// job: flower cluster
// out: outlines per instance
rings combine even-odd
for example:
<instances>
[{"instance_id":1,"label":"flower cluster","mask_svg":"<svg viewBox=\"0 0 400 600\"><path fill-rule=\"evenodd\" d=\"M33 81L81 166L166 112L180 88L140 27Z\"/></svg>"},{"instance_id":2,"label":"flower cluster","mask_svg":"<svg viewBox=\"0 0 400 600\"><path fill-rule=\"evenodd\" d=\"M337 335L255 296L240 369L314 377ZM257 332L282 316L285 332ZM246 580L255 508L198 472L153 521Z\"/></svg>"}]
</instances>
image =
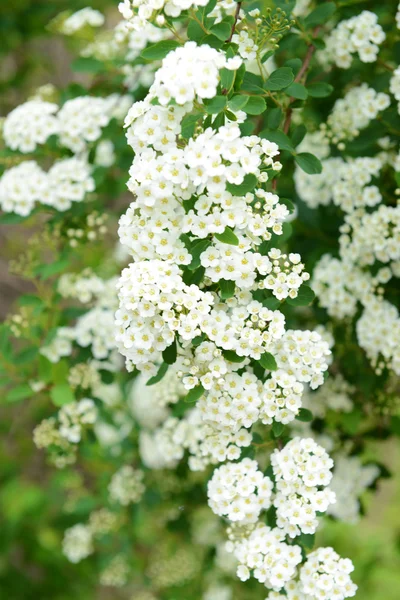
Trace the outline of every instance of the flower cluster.
<instances>
[{"instance_id":1,"label":"flower cluster","mask_svg":"<svg viewBox=\"0 0 400 600\"><path fill-rule=\"evenodd\" d=\"M20 105L8 114L4 122L2 134L6 145L13 150L17 150L23 153L33 152L38 146L45 143L50 136L59 132L59 123L55 114L58 109L57 104L34 99Z\"/></svg>"},{"instance_id":2,"label":"flower cluster","mask_svg":"<svg viewBox=\"0 0 400 600\"><path fill-rule=\"evenodd\" d=\"M379 113L387 108L390 104L390 98L388 94L381 92L377 92L365 83L351 89L344 97L336 101L334 106L327 120L326 127L324 130L334 144L338 144L344 140L351 140L359 135L360 131L366 128L372 120L376 118Z\"/></svg>"},{"instance_id":3,"label":"flower cluster","mask_svg":"<svg viewBox=\"0 0 400 600\"><path fill-rule=\"evenodd\" d=\"M400 373L400 348L399 344L400 326L400 316L396 307L392 304L379 298L375 297L367 303L361 316L356 325L357 338L360 345L365 351L373 366L377 371L379 375L385 367L392 369L398 376Z\"/></svg>"},{"instance_id":4,"label":"flower cluster","mask_svg":"<svg viewBox=\"0 0 400 600\"><path fill-rule=\"evenodd\" d=\"M375 62L379 51L379 46L385 40L386 36L382 28L378 23L377 15L373 12L364 10L358 15L347 20L341 21L338 25L326 39L326 48L320 54L321 60L325 62L334 62L338 67L347 69L351 66L353 59L353 55L357 54L360 60L365 63Z\"/></svg>"},{"instance_id":5,"label":"flower cluster","mask_svg":"<svg viewBox=\"0 0 400 600\"><path fill-rule=\"evenodd\" d=\"M270 457L276 483L277 490L274 500L274 505L277 510L277 526L283 529L285 533L291 537L295 537L302 533L313 534L318 526L317 513L326 512L330 504L335 503L335 494L327 487L332 479L332 472L333 462L325 450L312 439L293 438L282 450L275 450Z\"/></svg>"},{"instance_id":6,"label":"flower cluster","mask_svg":"<svg viewBox=\"0 0 400 600\"><path fill-rule=\"evenodd\" d=\"M330 487L336 496L336 502L328 507L327 513L339 520L349 523L356 523L360 517L360 503L359 498L366 489L374 483L380 473L379 467L374 464L369 464L363 465L359 457L355 456L347 456L343 454L337 454L334 459L335 465L334 472Z\"/></svg>"},{"instance_id":7,"label":"flower cluster","mask_svg":"<svg viewBox=\"0 0 400 600\"><path fill-rule=\"evenodd\" d=\"M92 554L94 550L92 534L90 529L88 526L81 524L76 524L65 531L63 542L63 552L69 561L73 563L77 563Z\"/></svg>"},{"instance_id":8,"label":"flower cluster","mask_svg":"<svg viewBox=\"0 0 400 600\"><path fill-rule=\"evenodd\" d=\"M143 483L144 473L139 470L135 470L131 465L125 465L118 470L113 476L109 485L109 492L111 500L125 506L130 504L139 502L145 490L145 487Z\"/></svg>"},{"instance_id":9,"label":"flower cluster","mask_svg":"<svg viewBox=\"0 0 400 600\"><path fill-rule=\"evenodd\" d=\"M85 158L74 157L57 161L46 174L35 161L26 161L5 171L0 180L0 207L7 212L14 212L25 217L32 212L37 202L53 207L60 211L64 211L70 208L73 202L82 202L87 194L95 189L95 184L91 174L91 168Z\"/></svg>"},{"instance_id":10,"label":"flower cluster","mask_svg":"<svg viewBox=\"0 0 400 600\"><path fill-rule=\"evenodd\" d=\"M387 264L395 263L395 273L399 273L400 257L400 204L394 207L382 204L374 212L369 213L361 209L347 216L344 225L340 228L341 234L339 241L341 257L345 260L349 260L361 266L372 265L377 261Z\"/></svg>"},{"instance_id":11,"label":"flower cluster","mask_svg":"<svg viewBox=\"0 0 400 600\"><path fill-rule=\"evenodd\" d=\"M104 23L105 19L102 13L89 7L86 7L70 15L62 24L61 28L61 32L65 35L72 35L87 25L91 27L101 27Z\"/></svg>"},{"instance_id":12,"label":"flower cluster","mask_svg":"<svg viewBox=\"0 0 400 600\"><path fill-rule=\"evenodd\" d=\"M351 158L327 157L329 149L321 145L319 155L322 160L323 169L321 174L310 176L300 169L296 169L295 180L297 191L310 208L315 208L320 205L325 206L332 202L345 212L351 212L360 207L371 207L381 202L382 197L378 187L371 184L373 179L378 176L385 162L380 156ZM321 136L321 131L307 136L301 145L301 151L309 151L315 142L318 142Z\"/></svg>"},{"instance_id":13,"label":"flower cluster","mask_svg":"<svg viewBox=\"0 0 400 600\"><path fill-rule=\"evenodd\" d=\"M398 102L398 111L400 115L400 67L397 67L394 71L392 76L390 80L390 91Z\"/></svg>"},{"instance_id":14,"label":"flower cluster","mask_svg":"<svg viewBox=\"0 0 400 600\"><path fill-rule=\"evenodd\" d=\"M267 509L271 506L272 486L272 481L259 470L257 462L246 457L238 463L228 462L215 470L213 476L209 482L207 491L209 500L209 504L214 513L221 516L225 516L231 521L243 524L256 523L261 511Z\"/></svg>"},{"instance_id":15,"label":"flower cluster","mask_svg":"<svg viewBox=\"0 0 400 600\"><path fill-rule=\"evenodd\" d=\"M246 581L252 574L256 580L273 590L281 590L296 574L296 567L302 562L301 549L298 545L290 545L285 542L285 535L281 529L272 528L260 522L247 534L240 535L232 528L229 542L227 542L227 547L239 562L237 574L242 581Z\"/></svg>"},{"instance_id":16,"label":"flower cluster","mask_svg":"<svg viewBox=\"0 0 400 600\"><path fill-rule=\"evenodd\" d=\"M309 600L321 600L324 598L329 598L341 600L355 595L357 587L350 578L350 574L354 569L352 562L348 559L341 558L333 549L329 548L320 548L308 555L306 563L300 568L300 578L301 590Z\"/></svg>"}]
</instances>

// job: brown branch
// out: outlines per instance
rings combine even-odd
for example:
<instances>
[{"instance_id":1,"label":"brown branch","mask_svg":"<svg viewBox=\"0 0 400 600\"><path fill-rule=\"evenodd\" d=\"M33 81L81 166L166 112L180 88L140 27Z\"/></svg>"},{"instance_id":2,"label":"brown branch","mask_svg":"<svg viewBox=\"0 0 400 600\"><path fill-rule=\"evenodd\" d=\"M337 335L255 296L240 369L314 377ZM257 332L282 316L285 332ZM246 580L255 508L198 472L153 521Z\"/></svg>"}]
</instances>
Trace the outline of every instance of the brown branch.
<instances>
[{"instance_id":1,"label":"brown branch","mask_svg":"<svg viewBox=\"0 0 400 600\"><path fill-rule=\"evenodd\" d=\"M232 41L232 38L234 34L235 30L239 17L240 10L241 8L242 2L237 2L234 18L234 21L232 26L230 35L228 39L226 41L227 43Z\"/></svg>"},{"instance_id":2,"label":"brown branch","mask_svg":"<svg viewBox=\"0 0 400 600\"><path fill-rule=\"evenodd\" d=\"M313 56L316 49L315 45L311 43L308 48L307 52L301 67L294 80L295 83L299 83L303 78L306 74ZM289 99L289 103L287 107L285 115L285 119L283 127L283 132L287 135L289 131L291 123L292 114L292 110L291 105L295 98L291 97ZM272 183L272 190L275 191L277 187L278 178L275 178ZM318 33L320 27L316 27L313 33L314 38Z\"/></svg>"}]
</instances>

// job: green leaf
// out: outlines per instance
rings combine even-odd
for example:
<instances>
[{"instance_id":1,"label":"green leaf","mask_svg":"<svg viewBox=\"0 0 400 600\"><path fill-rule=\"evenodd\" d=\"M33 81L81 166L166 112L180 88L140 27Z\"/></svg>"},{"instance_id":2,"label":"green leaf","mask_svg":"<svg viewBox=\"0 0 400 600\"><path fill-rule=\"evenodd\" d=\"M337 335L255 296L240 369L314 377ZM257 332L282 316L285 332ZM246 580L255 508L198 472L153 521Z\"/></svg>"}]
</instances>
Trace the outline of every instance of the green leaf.
<instances>
[{"instance_id":1,"label":"green leaf","mask_svg":"<svg viewBox=\"0 0 400 600\"><path fill-rule=\"evenodd\" d=\"M71 68L73 72L85 72L95 74L105 70L104 63L92 57L84 57L82 56L75 59L71 64Z\"/></svg>"},{"instance_id":2,"label":"green leaf","mask_svg":"<svg viewBox=\"0 0 400 600\"><path fill-rule=\"evenodd\" d=\"M202 118L202 114L196 113L198 114L192 114L186 115L183 119L181 123L181 134L183 138L187 140L193 137L195 130L197 122Z\"/></svg>"},{"instance_id":3,"label":"green leaf","mask_svg":"<svg viewBox=\"0 0 400 600\"><path fill-rule=\"evenodd\" d=\"M334 2L323 2L318 6L304 19L304 23L306 27L315 27L316 25L325 24L328 19L334 14L336 10L336 6Z\"/></svg>"},{"instance_id":4,"label":"green leaf","mask_svg":"<svg viewBox=\"0 0 400 600\"><path fill-rule=\"evenodd\" d=\"M224 125L225 121L225 115L222 111L221 113L217 114L212 123L211 126L214 130L217 130Z\"/></svg>"},{"instance_id":5,"label":"green leaf","mask_svg":"<svg viewBox=\"0 0 400 600\"><path fill-rule=\"evenodd\" d=\"M306 306L311 304L315 298L315 294L313 290L307 284L302 284L298 290L298 294L296 298L289 298L291 297L286 298L287 303L294 306Z\"/></svg>"},{"instance_id":6,"label":"green leaf","mask_svg":"<svg viewBox=\"0 0 400 600\"><path fill-rule=\"evenodd\" d=\"M19 224L26 220L30 215L26 216L22 216L14 213L5 213L0 216L0 223L6 225Z\"/></svg>"},{"instance_id":7,"label":"green leaf","mask_svg":"<svg viewBox=\"0 0 400 600\"><path fill-rule=\"evenodd\" d=\"M252 441L257 444L262 444L264 440L263 439L259 433L255 432L253 432L252 435Z\"/></svg>"},{"instance_id":8,"label":"green leaf","mask_svg":"<svg viewBox=\"0 0 400 600\"><path fill-rule=\"evenodd\" d=\"M322 171L322 164L318 158L312 154L307 152L306 152L295 155L295 160L299 167L308 174L312 175L315 174L320 174Z\"/></svg>"},{"instance_id":9,"label":"green leaf","mask_svg":"<svg viewBox=\"0 0 400 600\"><path fill-rule=\"evenodd\" d=\"M34 395L34 392L28 384L23 384L13 388L11 391L6 394L5 399L6 403L11 403L18 402Z\"/></svg>"},{"instance_id":10,"label":"green leaf","mask_svg":"<svg viewBox=\"0 0 400 600\"><path fill-rule=\"evenodd\" d=\"M169 365L173 364L176 362L177 354L177 350L176 339L174 339L174 340L170 346L168 346L164 351L163 349L162 355L164 362L168 364Z\"/></svg>"},{"instance_id":11,"label":"green leaf","mask_svg":"<svg viewBox=\"0 0 400 600\"><path fill-rule=\"evenodd\" d=\"M294 148L289 138L283 131L279 130L272 130L266 129L259 133L260 137L265 138L272 142L276 143L279 146L280 150L286 150L290 152L294 152Z\"/></svg>"},{"instance_id":12,"label":"green leaf","mask_svg":"<svg viewBox=\"0 0 400 600\"><path fill-rule=\"evenodd\" d=\"M145 48L141 53L141 57L147 60L161 60L167 56L169 52L173 51L180 45L178 41L172 40L163 40Z\"/></svg>"},{"instance_id":13,"label":"green leaf","mask_svg":"<svg viewBox=\"0 0 400 600\"><path fill-rule=\"evenodd\" d=\"M276 438L280 437L284 430L284 424L280 422L274 421L272 424L272 432L274 437Z\"/></svg>"},{"instance_id":14,"label":"green leaf","mask_svg":"<svg viewBox=\"0 0 400 600\"><path fill-rule=\"evenodd\" d=\"M27 348L19 353L14 359L14 363L18 365L22 364L26 364L27 362L31 362L37 358L38 354L38 350L36 346L31 346L33 347Z\"/></svg>"},{"instance_id":15,"label":"green leaf","mask_svg":"<svg viewBox=\"0 0 400 600\"><path fill-rule=\"evenodd\" d=\"M50 395L54 405L59 407L69 403L74 402L75 398L71 388L67 383L61 383L55 385L50 391Z\"/></svg>"},{"instance_id":16,"label":"green leaf","mask_svg":"<svg viewBox=\"0 0 400 600\"><path fill-rule=\"evenodd\" d=\"M42 306L43 304L43 300L37 296L33 294L24 294L18 298L18 304L22 306L30 306L35 307Z\"/></svg>"},{"instance_id":17,"label":"green leaf","mask_svg":"<svg viewBox=\"0 0 400 600\"><path fill-rule=\"evenodd\" d=\"M296 417L299 421L304 422L310 422L313 420L313 416L311 411L307 409L303 408L300 408L298 415Z\"/></svg>"},{"instance_id":18,"label":"green leaf","mask_svg":"<svg viewBox=\"0 0 400 600\"><path fill-rule=\"evenodd\" d=\"M245 357L243 356L238 356L234 351L230 350L223 350L222 353L225 359L233 363L240 363L244 361Z\"/></svg>"},{"instance_id":19,"label":"green leaf","mask_svg":"<svg viewBox=\"0 0 400 600\"><path fill-rule=\"evenodd\" d=\"M248 92L264 95L265 91L263 88L263 81L261 77L254 74L246 71L244 74L241 89Z\"/></svg>"},{"instance_id":20,"label":"green leaf","mask_svg":"<svg viewBox=\"0 0 400 600\"><path fill-rule=\"evenodd\" d=\"M239 244L239 240L235 234L230 227L226 227L223 233L219 234L214 234L214 237L220 241L220 242L236 246Z\"/></svg>"},{"instance_id":21,"label":"green leaf","mask_svg":"<svg viewBox=\"0 0 400 600\"><path fill-rule=\"evenodd\" d=\"M52 364L51 365L51 374L52 372L51 379L55 384L64 383L66 382L70 369L67 360L64 359Z\"/></svg>"},{"instance_id":22,"label":"green leaf","mask_svg":"<svg viewBox=\"0 0 400 600\"><path fill-rule=\"evenodd\" d=\"M217 114L224 110L228 98L224 95L219 95L214 97L209 100L204 100L204 105L205 109L208 114Z\"/></svg>"},{"instance_id":23,"label":"green leaf","mask_svg":"<svg viewBox=\"0 0 400 600\"><path fill-rule=\"evenodd\" d=\"M227 40L229 38L231 31L231 25L227 22L223 21L211 27L210 32L214 35L219 39L223 41Z\"/></svg>"},{"instance_id":24,"label":"green leaf","mask_svg":"<svg viewBox=\"0 0 400 600\"><path fill-rule=\"evenodd\" d=\"M307 89L309 96L318 98L322 98L327 97L332 93L334 89L332 85L322 82L315 83L311 83L307 85Z\"/></svg>"},{"instance_id":25,"label":"green leaf","mask_svg":"<svg viewBox=\"0 0 400 600\"><path fill-rule=\"evenodd\" d=\"M281 302L277 298L273 297L269 297L271 298L264 298L262 301L263 306L271 310L273 310L277 309Z\"/></svg>"},{"instance_id":26,"label":"green leaf","mask_svg":"<svg viewBox=\"0 0 400 600\"><path fill-rule=\"evenodd\" d=\"M58 274L64 270L70 265L70 261L67 259L61 259L50 264L41 265L36 268L34 272L38 275L44 280L49 278L57 274Z\"/></svg>"},{"instance_id":27,"label":"green leaf","mask_svg":"<svg viewBox=\"0 0 400 600\"><path fill-rule=\"evenodd\" d=\"M276 371L278 367L275 358L271 353L267 352L265 352L258 361L261 366L265 369L271 371Z\"/></svg>"},{"instance_id":28,"label":"green leaf","mask_svg":"<svg viewBox=\"0 0 400 600\"><path fill-rule=\"evenodd\" d=\"M232 111L236 112L243 109L248 101L249 100L249 96L237 94L232 97L228 102L228 106Z\"/></svg>"},{"instance_id":29,"label":"green leaf","mask_svg":"<svg viewBox=\"0 0 400 600\"><path fill-rule=\"evenodd\" d=\"M204 393L205 391L204 387L201 384L191 389L188 393L184 398L184 402L189 403L193 403L197 401Z\"/></svg>"},{"instance_id":30,"label":"green leaf","mask_svg":"<svg viewBox=\"0 0 400 600\"><path fill-rule=\"evenodd\" d=\"M234 184L228 183L226 186L227 191L236 196L243 196L249 192L252 192L258 183L258 179L255 175L250 173L250 174L245 175L243 182L240 184Z\"/></svg>"},{"instance_id":31,"label":"green leaf","mask_svg":"<svg viewBox=\"0 0 400 600\"><path fill-rule=\"evenodd\" d=\"M243 109L247 114L252 115L258 115L263 113L266 109L266 104L264 99L258 96L250 96L246 104Z\"/></svg>"},{"instance_id":32,"label":"green leaf","mask_svg":"<svg viewBox=\"0 0 400 600\"><path fill-rule=\"evenodd\" d=\"M192 19L189 22L187 29L187 36L189 40L194 41L198 43L202 41L206 34L201 26L196 20Z\"/></svg>"},{"instance_id":33,"label":"green leaf","mask_svg":"<svg viewBox=\"0 0 400 600\"><path fill-rule=\"evenodd\" d=\"M230 90L235 80L235 71L229 70L225 68L220 70L220 78L221 88L224 90Z\"/></svg>"},{"instance_id":34,"label":"green leaf","mask_svg":"<svg viewBox=\"0 0 400 600\"><path fill-rule=\"evenodd\" d=\"M167 371L169 366L167 363L163 362L159 368L157 373L147 381L146 386L151 386L159 382L163 378Z\"/></svg>"},{"instance_id":35,"label":"green leaf","mask_svg":"<svg viewBox=\"0 0 400 600\"><path fill-rule=\"evenodd\" d=\"M192 260L188 267L191 270L195 270L200 266L201 262L200 263L201 254L210 246L211 242L209 239L202 239L195 243L190 251L192 256Z\"/></svg>"},{"instance_id":36,"label":"green leaf","mask_svg":"<svg viewBox=\"0 0 400 600\"><path fill-rule=\"evenodd\" d=\"M261 63L265 63L270 57L274 55L274 51L270 50L263 55L261 59Z\"/></svg>"},{"instance_id":37,"label":"green leaf","mask_svg":"<svg viewBox=\"0 0 400 600\"><path fill-rule=\"evenodd\" d=\"M293 58L285 62L284 66L287 67L291 68L293 71L294 75L298 75L297 74L302 66L303 62L300 58Z\"/></svg>"},{"instance_id":38,"label":"green leaf","mask_svg":"<svg viewBox=\"0 0 400 600\"><path fill-rule=\"evenodd\" d=\"M306 127L302 124L301 124L296 127L291 135L291 139L293 143L294 146L298 146L304 138L307 132L307 131Z\"/></svg>"},{"instance_id":39,"label":"green leaf","mask_svg":"<svg viewBox=\"0 0 400 600\"><path fill-rule=\"evenodd\" d=\"M286 88L285 91L286 94L297 99L304 100L307 98L308 94L307 90L305 86L299 83L295 82L294 82Z\"/></svg>"},{"instance_id":40,"label":"green leaf","mask_svg":"<svg viewBox=\"0 0 400 600\"><path fill-rule=\"evenodd\" d=\"M264 84L264 88L270 91L278 91L283 89L287 87L292 83L294 79L294 75L292 69L288 67L282 67L275 70L270 76Z\"/></svg>"},{"instance_id":41,"label":"green leaf","mask_svg":"<svg viewBox=\"0 0 400 600\"><path fill-rule=\"evenodd\" d=\"M234 281L221 279L219 282L220 291L220 295L222 299L228 299L234 296L235 290L235 283Z\"/></svg>"},{"instance_id":42,"label":"green leaf","mask_svg":"<svg viewBox=\"0 0 400 600\"><path fill-rule=\"evenodd\" d=\"M295 540L297 542L302 546L307 549L310 550L314 547L315 541L315 534L307 534L303 533L299 535L301 536L296 537Z\"/></svg>"},{"instance_id":43,"label":"green leaf","mask_svg":"<svg viewBox=\"0 0 400 600\"><path fill-rule=\"evenodd\" d=\"M267 125L269 129L273 129L274 130L278 128L281 122L283 117L283 113L281 109L277 107L278 108L273 108L268 110L267 115Z\"/></svg>"},{"instance_id":44,"label":"green leaf","mask_svg":"<svg viewBox=\"0 0 400 600\"><path fill-rule=\"evenodd\" d=\"M191 344L196 347L200 345L205 340L206 336L206 334L202 333L203 334L199 335L192 339Z\"/></svg>"}]
</instances>

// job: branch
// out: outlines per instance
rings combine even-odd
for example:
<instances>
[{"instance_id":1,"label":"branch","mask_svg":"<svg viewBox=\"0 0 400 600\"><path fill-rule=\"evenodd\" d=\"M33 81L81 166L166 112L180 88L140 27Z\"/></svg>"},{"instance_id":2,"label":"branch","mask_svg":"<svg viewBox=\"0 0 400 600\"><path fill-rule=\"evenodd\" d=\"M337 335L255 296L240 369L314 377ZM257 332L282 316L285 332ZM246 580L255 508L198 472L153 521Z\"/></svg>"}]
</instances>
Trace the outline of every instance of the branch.
<instances>
[{"instance_id":1,"label":"branch","mask_svg":"<svg viewBox=\"0 0 400 600\"><path fill-rule=\"evenodd\" d=\"M303 78L305 76L310 64L312 58L316 49L316 47L311 43L308 48L307 52L301 67L294 80L295 83L299 83ZM290 97L288 106L286 110L285 120L283 127L283 132L287 135L289 131L291 122L292 114L292 110L291 105L294 99L293 97ZM277 187L277 178L272 183L272 189L275 191ZM320 28L321 27L316 27L313 33L314 37L316 36Z\"/></svg>"},{"instance_id":2,"label":"branch","mask_svg":"<svg viewBox=\"0 0 400 600\"><path fill-rule=\"evenodd\" d=\"M231 41L234 34L235 30L239 17L240 10L241 8L242 2L237 2L234 18L234 21L232 26L230 35L228 39L226 41L227 43Z\"/></svg>"}]
</instances>

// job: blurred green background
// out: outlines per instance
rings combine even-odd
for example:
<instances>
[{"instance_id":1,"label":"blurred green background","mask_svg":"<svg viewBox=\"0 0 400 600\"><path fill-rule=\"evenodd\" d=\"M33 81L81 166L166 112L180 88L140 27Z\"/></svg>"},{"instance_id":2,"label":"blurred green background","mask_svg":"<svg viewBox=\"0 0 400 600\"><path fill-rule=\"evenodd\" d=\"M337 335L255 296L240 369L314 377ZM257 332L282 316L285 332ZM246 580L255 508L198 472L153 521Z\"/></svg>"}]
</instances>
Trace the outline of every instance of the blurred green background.
<instances>
[{"instance_id":1,"label":"blurred green background","mask_svg":"<svg viewBox=\"0 0 400 600\"><path fill-rule=\"evenodd\" d=\"M78 565L69 564L61 552L62 532L72 523L66 515L60 515L59 509L69 494L73 497L77 483L70 474L54 471L45 465L43 455L34 448L31 435L34 424L36 408L28 403L23 411L19 410L10 415L10 411L0 407L0 520L1 524L0 547L0 597L12 600L99 600L119 597L118 592L105 591L98 587L96 572L91 563L84 561ZM385 463L395 476L382 482L376 494L364 498L366 515L360 524L351 526L330 522L318 535L319 544L332 544L339 553L352 558L356 568L354 579L359 586L358 599L363 600L400 600L400 450L396 439L370 449L372 457ZM88 5L84 0L1 0L0 5L0 64L0 115L4 115L22 100L38 85L49 82L64 86L71 78L69 67L70 54L64 41L54 36L46 28L49 21L63 10L75 11ZM116 2L109 0L94 0L89 4L94 8L115 12Z\"/></svg>"}]
</instances>

